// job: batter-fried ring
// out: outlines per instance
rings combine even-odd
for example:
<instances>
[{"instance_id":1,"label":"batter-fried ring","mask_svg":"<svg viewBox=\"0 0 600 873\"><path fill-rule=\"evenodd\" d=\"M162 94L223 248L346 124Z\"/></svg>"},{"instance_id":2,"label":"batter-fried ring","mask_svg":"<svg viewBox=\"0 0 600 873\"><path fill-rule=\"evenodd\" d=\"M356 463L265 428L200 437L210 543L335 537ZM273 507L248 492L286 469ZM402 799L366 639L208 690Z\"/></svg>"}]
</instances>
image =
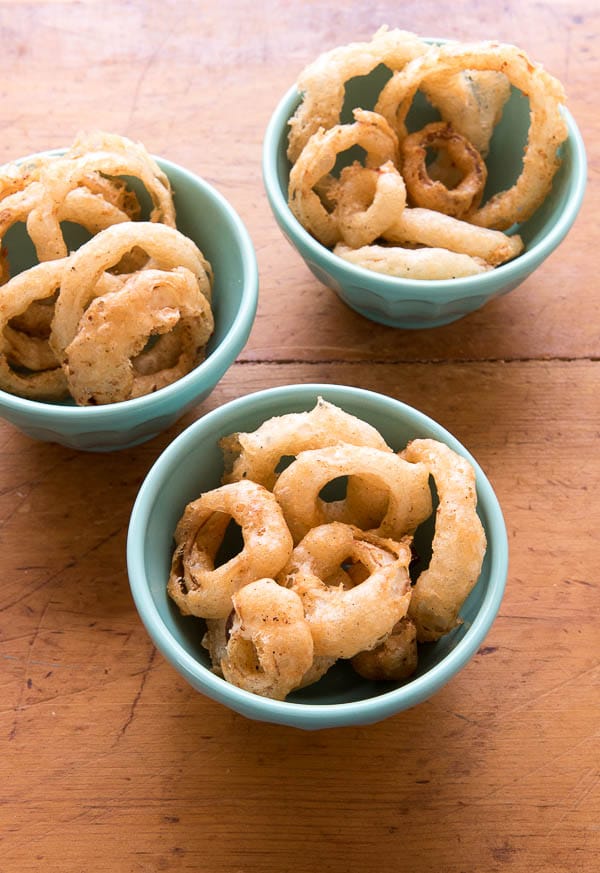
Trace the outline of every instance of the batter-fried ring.
<instances>
[{"instance_id":1,"label":"batter-fried ring","mask_svg":"<svg viewBox=\"0 0 600 873\"><path fill-rule=\"evenodd\" d=\"M395 133L382 116L372 112L356 109L354 113L355 123L336 125L328 130L320 129L311 137L290 172L288 192L288 200L291 210L300 223L318 240L325 246L332 246L341 239L336 214L328 212L314 188L326 176L333 170L339 154L356 145L360 145L366 152L365 162L367 167L379 167L387 161L396 162L398 155L398 143Z\"/></svg>"},{"instance_id":2,"label":"batter-fried ring","mask_svg":"<svg viewBox=\"0 0 600 873\"><path fill-rule=\"evenodd\" d=\"M68 249L64 239L60 223L66 220L80 225L93 234L112 224L129 220L128 214L99 195L91 193L87 188L79 188L66 192L63 199L56 200L41 181L33 182L22 190L17 191L0 201L0 241L15 223L24 222L35 249L39 261L43 261L63 258L68 255Z\"/></svg>"},{"instance_id":3,"label":"batter-fried ring","mask_svg":"<svg viewBox=\"0 0 600 873\"><path fill-rule=\"evenodd\" d=\"M135 248L143 250L153 261L154 266L162 270L172 270L178 267L185 267L194 274L205 297L210 301L212 274L210 266L194 242L174 228L155 222L126 222L108 227L79 248L70 258L69 267L63 278L60 295L56 303L50 343L60 360L64 359L66 349L75 337L79 322L87 306L97 294L96 289L99 278L118 263L122 257Z\"/></svg>"},{"instance_id":4,"label":"batter-fried ring","mask_svg":"<svg viewBox=\"0 0 600 873\"><path fill-rule=\"evenodd\" d=\"M412 462L425 464L434 479L439 499L436 515L431 559L428 568L420 574L414 586L409 612L417 627L418 641L435 640L452 630L460 621L458 613L468 595L478 580L486 548L485 531L476 511L477 499L474 468L467 460L442 443L431 439L417 439L408 444L402 455Z\"/></svg>"},{"instance_id":5,"label":"batter-fried ring","mask_svg":"<svg viewBox=\"0 0 600 873\"><path fill-rule=\"evenodd\" d=\"M493 70L465 70L451 75L443 74L438 77L431 75L422 85L422 89L431 103L438 109L443 120L452 124L452 127L468 140L484 158L487 154L494 129L501 117L503 108L510 96L511 88L510 83L504 74Z\"/></svg>"},{"instance_id":6,"label":"batter-fried ring","mask_svg":"<svg viewBox=\"0 0 600 873\"><path fill-rule=\"evenodd\" d=\"M310 529L331 521L340 521L363 526L359 499L326 502L318 496L326 484L340 477L355 476L369 486L375 486L378 495L384 489L389 496L384 515L374 531L381 536L399 537L414 530L431 513L431 494L428 483L428 471L424 464L410 463L395 454L369 447L339 444L320 449L304 451L281 473L272 491L281 506L295 543L299 542Z\"/></svg>"},{"instance_id":7,"label":"batter-fried ring","mask_svg":"<svg viewBox=\"0 0 600 873\"><path fill-rule=\"evenodd\" d=\"M310 411L271 417L252 432L235 433L220 440L220 446L224 453L226 472L223 481L235 481L246 478L259 483L272 490L278 477L277 469L282 458L296 456L302 451L319 448L341 442L357 445L366 445L385 451L392 451L383 438L374 427L319 397L315 406Z\"/></svg>"},{"instance_id":8,"label":"batter-fried ring","mask_svg":"<svg viewBox=\"0 0 600 873\"><path fill-rule=\"evenodd\" d=\"M57 368L60 364L48 341L57 293L44 298L33 300L22 313L15 314L5 323L3 331L3 349L9 364L19 369L35 372ZM100 279L96 290L98 294L109 293L123 286L123 278L104 273ZM6 312L21 308L28 297L22 295ZM23 281L29 282L34 273L26 273ZM10 293L10 288L6 287L5 295ZM20 284L15 280L15 285Z\"/></svg>"},{"instance_id":9,"label":"batter-fried ring","mask_svg":"<svg viewBox=\"0 0 600 873\"><path fill-rule=\"evenodd\" d=\"M433 76L456 73L462 70L489 70L504 73L512 84L530 98L530 124L521 173L514 185L492 197L469 218L474 224L503 230L518 222L526 221L542 203L551 187L552 180L560 164L558 149L567 136L567 126L560 110L566 99L561 84L538 64L533 63L523 51L511 45L494 42L484 42L476 44L451 44L432 48L424 55L411 62L402 70L394 74L381 91L375 110L383 115L398 134L401 142L407 134L405 120L417 90Z\"/></svg>"},{"instance_id":10,"label":"batter-fried ring","mask_svg":"<svg viewBox=\"0 0 600 873\"><path fill-rule=\"evenodd\" d=\"M342 170L337 188L335 211L341 238L349 247L356 248L368 245L381 236L393 225L406 206L406 187L403 179L392 162L389 161L377 168L367 168L356 162Z\"/></svg>"},{"instance_id":11,"label":"batter-fried ring","mask_svg":"<svg viewBox=\"0 0 600 873\"><path fill-rule=\"evenodd\" d=\"M399 543L366 534L353 526L335 522L312 528L294 550L288 564L278 579L300 596L313 639L315 655L333 658L351 658L359 652L376 647L385 639L399 619L406 614L411 596L411 590L408 566L411 559L411 550L407 542ZM367 569L367 579L350 588L328 586L324 580L346 561L358 562Z\"/></svg>"},{"instance_id":12,"label":"batter-fried ring","mask_svg":"<svg viewBox=\"0 0 600 873\"><path fill-rule=\"evenodd\" d=\"M241 587L260 578L273 578L283 567L291 554L293 543L281 510L273 495L262 486L246 480L227 484L203 494L196 500L187 505L175 531L175 548L168 585L168 592L184 614L191 614L206 618L226 618L231 610L232 595ZM215 568L215 558L231 518L240 526L244 543L242 550L223 564Z\"/></svg>"},{"instance_id":13,"label":"batter-fried ring","mask_svg":"<svg viewBox=\"0 0 600 873\"><path fill-rule=\"evenodd\" d=\"M418 131L407 136L402 142L400 148L402 173L412 205L433 210L459 218L466 218L480 205L487 178L487 168L483 159L475 147L447 122L433 122ZM450 188L441 181L432 179L427 170L428 148L447 153L451 163L459 171L459 181Z\"/></svg>"},{"instance_id":14,"label":"batter-fried ring","mask_svg":"<svg viewBox=\"0 0 600 873\"><path fill-rule=\"evenodd\" d=\"M272 579L265 578L249 583L232 595L234 614L224 656L221 661L221 667L224 678L231 683L252 693L273 699L284 700L292 690L301 685L313 662L313 642L309 626L305 618L301 599L296 593L281 586Z\"/></svg>"},{"instance_id":15,"label":"batter-fried ring","mask_svg":"<svg viewBox=\"0 0 600 873\"><path fill-rule=\"evenodd\" d=\"M72 165L67 178L71 180L82 180L90 173L99 173L112 178L121 176L136 178L141 181L152 201L150 220L174 227L176 222L175 209L170 183L168 177L142 144L120 135L97 131L80 134L66 153L64 159Z\"/></svg>"},{"instance_id":16,"label":"batter-fried ring","mask_svg":"<svg viewBox=\"0 0 600 873\"><path fill-rule=\"evenodd\" d=\"M210 304L200 289L195 275L184 267L169 272L152 269L143 270L131 276L118 291L95 298L83 315L76 335L65 351L64 367L70 392L78 405L97 405L123 401L152 392L182 377L197 364L214 327ZM142 352L151 335L171 332L179 324L186 329L177 359L172 366L144 374L135 369L133 359Z\"/></svg>"},{"instance_id":17,"label":"batter-fried ring","mask_svg":"<svg viewBox=\"0 0 600 873\"><path fill-rule=\"evenodd\" d=\"M0 389L28 398L54 400L62 398L67 392L66 378L56 359L46 361L52 365L35 372L21 372L12 367L16 355L14 342L17 332L10 328L9 323L11 319L23 313L32 303L53 298L60 285L69 259L63 259L44 262L18 274L0 288Z\"/></svg>"},{"instance_id":18,"label":"batter-fried ring","mask_svg":"<svg viewBox=\"0 0 600 873\"><path fill-rule=\"evenodd\" d=\"M339 124L345 97L345 87L348 80L358 76L366 76L382 63L392 70L402 69L407 62L427 50L427 44L413 33L381 27L368 42L357 42L335 48L322 54L303 70L298 79L297 88L303 94L303 99L290 121L288 159L294 163L311 137L320 128L327 130Z\"/></svg>"},{"instance_id":19,"label":"batter-fried ring","mask_svg":"<svg viewBox=\"0 0 600 873\"><path fill-rule=\"evenodd\" d=\"M523 249L523 241L518 234L508 235L502 231L476 225L433 210L416 207L405 209L384 233L385 241L395 244L418 244L432 248L436 247L483 261L492 266L496 266L517 256Z\"/></svg>"},{"instance_id":20,"label":"batter-fried ring","mask_svg":"<svg viewBox=\"0 0 600 873\"><path fill-rule=\"evenodd\" d=\"M211 661L212 669L218 676L223 676L222 663L227 654L227 645L232 627L234 614L233 610L226 619L205 619L206 631L202 640L202 645L208 650ZM315 656L309 667L295 687L302 688L315 683L320 680L336 661L334 657ZM312 647L312 635L310 646Z\"/></svg>"}]
</instances>

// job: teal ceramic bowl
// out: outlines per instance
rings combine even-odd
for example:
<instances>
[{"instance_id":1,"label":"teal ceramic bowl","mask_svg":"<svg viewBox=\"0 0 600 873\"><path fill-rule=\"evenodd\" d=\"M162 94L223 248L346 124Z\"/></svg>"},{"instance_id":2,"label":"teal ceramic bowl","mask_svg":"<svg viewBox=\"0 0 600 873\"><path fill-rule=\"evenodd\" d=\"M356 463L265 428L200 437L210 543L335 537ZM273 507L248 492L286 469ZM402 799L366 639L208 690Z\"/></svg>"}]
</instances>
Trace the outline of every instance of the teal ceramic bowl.
<instances>
[{"instance_id":1,"label":"teal ceramic bowl","mask_svg":"<svg viewBox=\"0 0 600 873\"><path fill-rule=\"evenodd\" d=\"M331 289L350 307L369 319L393 327L409 329L429 328L452 322L483 306L492 299L508 293L522 283L557 247L574 223L582 201L586 182L586 155L581 136L571 113L564 111L569 133L568 138L562 147L562 164L554 180L552 190L544 203L528 221L511 229L510 233L518 232L524 240L525 251L512 261L484 274L459 279L429 281L394 278L349 264L324 247L303 228L288 207L287 198L290 165L286 155L288 122L302 99L293 86L277 106L266 131L263 150L263 180L268 199L275 218L284 235L319 281ZM488 180L484 199L511 186L519 175L529 122L529 101L521 92L514 89L495 131L487 160ZM390 73L385 67L379 67L368 76L351 80L347 87L342 122L351 121L351 107L373 108L378 94ZM407 120L409 130L416 130L439 117L419 92Z\"/></svg>"},{"instance_id":2,"label":"teal ceramic bowl","mask_svg":"<svg viewBox=\"0 0 600 873\"><path fill-rule=\"evenodd\" d=\"M132 511L128 535L127 560L131 591L140 616L152 640L169 663L198 691L248 718L306 729L315 729L374 723L424 701L452 679L478 650L498 612L505 585L508 557L507 536L502 512L488 479L462 445L444 428L420 412L390 397L352 387L314 384L277 387L246 396L229 403L197 420L172 442L153 465L141 487ZM476 466L478 510L487 535L488 547L481 575L462 610L463 623L440 641L422 646L417 674L402 683L368 681L358 676L346 662L338 662L318 683L291 694L285 702L262 698L227 683L211 671L207 654L201 645L203 622L196 617L183 617L165 593L173 547L173 532L186 504L205 491L219 486L223 468L218 439L233 432L252 430L269 417L312 409L320 396L377 427L391 446L400 449L413 437L431 437L442 441L468 458ZM415 543L427 561L425 541ZM222 560L235 555L235 549Z\"/></svg>"},{"instance_id":3,"label":"teal ceramic bowl","mask_svg":"<svg viewBox=\"0 0 600 873\"><path fill-rule=\"evenodd\" d=\"M182 167L163 159L156 159L169 178L174 192L178 229L196 243L212 265L214 273L213 309L215 320L215 330L209 342L205 360L186 376L152 394L122 402L96 407L78 407L71 401L52 403L28 400L0 390L0 416L34 439L62 444L79 450L98 451L117 450L147 441L169 427L181 416L208 396L244 347L254 322L258 297L258 274L255 252L249 235L239 216L221 194L205 181ZM32 265L32 247L21 225L15 225L5 239L14 273ZM67 239L74 247L82 240L78 238L80 228L67 228Z\"/></svg>"}]
</instances>

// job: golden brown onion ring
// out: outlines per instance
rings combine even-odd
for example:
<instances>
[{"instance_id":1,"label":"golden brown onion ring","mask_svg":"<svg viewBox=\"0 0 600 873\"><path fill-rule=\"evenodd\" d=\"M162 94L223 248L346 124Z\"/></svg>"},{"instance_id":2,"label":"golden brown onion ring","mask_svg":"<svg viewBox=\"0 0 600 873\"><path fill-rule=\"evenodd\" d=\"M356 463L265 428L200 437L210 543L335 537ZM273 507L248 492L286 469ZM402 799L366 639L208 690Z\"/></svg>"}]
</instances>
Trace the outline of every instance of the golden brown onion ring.
<instances>
[{"instance_id":1,"label":"golden brown onion ring","mask_svg":"<svg viewBox=\"0 0 600 873\"><path fill-rule=\"evenodd\" d=\"M65 179L71 184L75 181L81 185L89 173L99 173L109 177L129 177L138 179L143 185L152 200L152 208L149 220L175 227L175 209L171 187L168 177L142 144L120 135L97 131L80 134L64 156L65 168L60 168L56 173L54 164L50 165L55 179Z\"/></svg>"},{"instance_id":2,"label":"golden brown onion ring","mask_svg":"<svg viewBox=\"0 0 600 873\"><path fill-rule=\"evenodd\" d=\"M245 478L259 483L272 490L277 479L277 468L283 457L294 457L304 450L320 448L342 442L350 444L370 446L385 451L392 451L377 430L367 423L319 397L316 404L310 411L273 417L262 423L255 431L235 433L221 439L220 446L224 454L226 471L223 481L237 481Z\"/></svg>"},{"instance_id":3,"label":"golden brown onion ring","mask_svg":"<svg viewBox=\"0 0 600 873\"><path fill-rule=\"evenodd\" d=\"M466 218L480 205L487 178L487 168L483 159L473 145L447 122L434 122L414 133L409 135L402 141L400 149L402 173L412 205L433 210L459 218ZM457 168L459 175L459 182L449 189L442 181L431 179L427 169L428 149L445 152L453 165Z\"/></svg>"},{"instance_id":4,"label":"golden brown onion ring","mask_svg":"<svg viewBox=\"0 0 600 873\"><path fill-rule=\"evenodd\" d=\"M183 266L195 275L204 296L210 301L212 274L210 266L194 242L174 228L154 222L124 222L107 228L99 233L73 253L62 281L61 292L55 306L55 314L49 342L60 360L64 359L66 349L75 337L81 317L92 299L98 295L96 290L98 281L104 272L116 265L122 257L135 248L143 250L153 261L155 267L162 270L170 270Z\"/></svg>"},{"instance_id":5,"label":"golden brown onion ring","mask_svg":"<svg viewBox=\"0 0 600 873\"><path fill-rule=\"evenodd\" d=\"M469 222L428 209L416 207L405 209L385 232L384 237L387 242L397 244L415 244L427 246L431 249L440 248L481 261L494 267L519 255L524 248L522 239L518 234L509 235L501 231L474 225Z\"/></svg>"},{"instance_id":6,"label":"golden brown onion ring","mask_svg":"<svg viewBox=\"0 0 600 873\"><path fill-rule=\"evenodd\" d=\"M290 172L288 191L288 200L291 210L303 227L325 246L333 246L341 237L335 213L329 213L314 188L333 170L339 154L358 144L366 151L365 164L369 167L379 167L387 161L396 162L398 153L398 141L392 129L381 115L356 108L354 112L355 123L344 125L336 125L328 130L320 129L311 137Z\"/></svg>"},{"instance_id":7,"label":"golden brown onion ring","mask_svg":"<svg viewBox=\"0 0 600 873\"><path fill-rule=\"evenodd\" d=\"M64 367L70 392L78 405L99 405L123 401L155 391L179 379L197 365L204 347L213 331L214 323L210 305L199 287L196 276L184 267L169 271L148 269L132 275L118 291L95 298L83 315L77 333L65 350ZM151 335L170 333L178 326L185 328L177 358L172 366L143 374L135 369L132 359L143 351Z\"/></svg>"},{"instance_id":8,"label":"golden brown onion ring","mask_svg":"<svg viewBox=\"0 0 600 873\"><path fill-rule=\"evenodd\" d=\"M56 359L49 361L52 365L37 372L19 372L10 365L16 354L12 330L9 325L11 319L20 315L33 303L54 297L59 287L68 264L68 258L42 263L18 274L0 288L0 389L31 399L58 400L67 394L66 378Z\"/></svg>"},{"instance_id":9,"label":"golden brown onion ring","mask_svg":"<svg viewBox=\"0 0 600 873\"><path fill-rule=\"evenodd\" d=\"M442 248L431 247L419 249L411 249L394 246L371 245L353 249L338 243L333 250L335 254L352 264L359 267L399 278L423 280L442 280L481 274L493 268L480 258L474 258L468 255L456 253Z\"/></svg>"},{"instance_id":10,"label":"golden brown onion ring","mask_svg":"<svg viewBox=\"0 0 600 873\"><path fill-rule=\"evenodd\" d=\"M447 633L460 623L458 613L468 595L478 580L486 548L486 538L483 526L476 512L477 498L474 468L470 463L443 443L430 439L417 439L408 444L402 455L411 462L424 464L432 475L438 492L439 504L437 509L431 559L428 568L420 574L414 587L409 612L417 627L417 637L419 641L435 640Z\"/></svg>"},{"instance_id":11,"label":"golden brown onion ring","mask_svg":"<svg viewBox=\"0 0 600 873\"><path fill-rule=\"evenodd\" d=\"M384 537L399 537L414 530L431 513L431 495L428 483L428 472L424 464L410 463L395 454L369 447L339 444L319 449L304 451L281 473L274 487L273 492L283 511L287 523L295 543L299 542L310 529L332 521L340 521L352 524L357 522L355 510L359 511L358 501L349 503L348 498L326 503L319 495L326 484L340 477L355 477L367 486L375 485L378 495L382 489L388 492L388 500L384 515L374 532Z\"/></svg>"},{"instance_id":12,"label":"golden brown onion ring","mask_svg":"<svg viewBox=\"0 0 600 873\"><path fill-rule=\"evenodd\" d=\"M415 623L408 616L404 616L393 628L390 634L382 643L372 650L360 652L351 659L352 666L358 674L370 680L381 681L391 680L398 681L405 679L413 674L418 664L418 653Z\"/></svg>"},{"instance_id":13,"label":"golden brown onion ring","mask_svg":"<svg viewBox=\"0 0 600 873\"><path fill-rule=\"evenodd\" d=\"M396 222L406 206L406 187L403 179L393 163L389 161L376 168L367 168L356 162L342 170L337 188L335 212L341 239L345 244L353 248L358 248L369 244L383 235Z\"/></svg>"},{"instance_id":14,"label":"golden brown onion ring","mask_svg":"<svg viewBox=\"0 0 600 873\"><path fill-rule=\"evenodd\" d=\"M421 86L429 101L438 109L443 120L451 123L453 128L468 140L484 158L487 154L494 129L502 115L503 108L510 95L511 88L510 83L504 74L491 70L465 70L452 75L444 73L439 76L431 75Z\"/></svg>"},{"instance_id":15,"label":"golden brown onion ring","mask_svg":"<svg viewBox=\"0 0 600 873\"><path fill-rule=\"evenodd\" d=\"M33 182L27 187L8 196L0 202L0 240L4 238L7 231L18 222L24 222L35 249L37 257L41 261L63 258L68 255L68 249L63 236L61 222L69 221L80 225L93 234L113 224L130 220L128 214L102 197L92 193L86 188L76 188L66 192L63 199L56 201L41 182Z\"/></svg>"},{"instance_id":16,"label":"golden brown onion ring","mask_svg":"<svg viewBox=\"0 0 600 873\"><path fill-rule=\"evenodd\" d=\"M265 578L249 583L232 595L234 614L221 666L223 676L229 682L252 693L273 699L282 700L293 690L301 685L313 662L313 642L309 625L305 618L301 599L296 593L281 586L272 579Z\"/></svg>"},{"instance_id":17,"label":"golden brown onion ring","mask_svg":"<svg viewBox=\"0 0 600 873\"><path fill-rule=\"evenodd\" d=\"M290 120L288 158L293 163L297 160L312 135L321 128L327 130L339 124L345 97L346 83L356 76L366 76L382 63L392 70L402 69L406 63L427 50L427 44L413 33L396 29L390 30L382 26L369 41L351 43L325 52L303 70L297 81L297 88L303 98L294 115Z\"/></svg>"},{"instance_id":18,"label":"golden brown onion ring","mask_svg":"<svg viewBox=\"0 0 600 873\"><path fill-rule=\"evenodd\" d=\"M351 658L359 652L376 647L389 634L396 623L407 611L411 594L408 566L411 558L410 546L406 542L398 543L364 533L354 526L334 522L312 528L296 547L279 580L298 594L302 601L305 613L313 638L315 655L333 658ZM353 587L329 586L323 580L333 574L336 567L347 561L358 562L366 568L366 579Z\"/></svg>"},{"instance_id":19,"label":"golden brown onion ring","mask_svg":"<svg viewBox=\"0 0 600 873\"><path fill-rule=\"evenodd\" d=\"M191 614L206 618L226 618L231 611L232 595L244 585L261 578L272 578L281 570L289 558L293 544L281 510L272 494L257 483L241 480L204 493L196 500L187 505L175 531L175 548L168 585L168 592L184 614ZM240 526L244 542L241 552L215 568L215 558L231 518Z\"/></svg>"}]
</instances>

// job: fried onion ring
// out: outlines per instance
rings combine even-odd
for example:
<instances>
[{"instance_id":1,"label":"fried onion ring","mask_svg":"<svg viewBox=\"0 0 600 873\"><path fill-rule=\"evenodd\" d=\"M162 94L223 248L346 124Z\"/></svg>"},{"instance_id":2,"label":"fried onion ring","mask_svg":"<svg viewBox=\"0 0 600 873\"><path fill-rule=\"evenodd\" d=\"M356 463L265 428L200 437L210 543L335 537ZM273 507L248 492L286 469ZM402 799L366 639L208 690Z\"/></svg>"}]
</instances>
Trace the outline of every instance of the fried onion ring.
<instances>
[{"instance_id":1,"label":"fried onion ring","mask_svg":"<svg viewBox=\"0 0 600 873\"><path fill-rule=\"evenodd\" d=\"M423 82L422 89L431 103L438 109L443 120L447 122L471 143L484 158L487 154L494 129L500 120L503 108L510 95L510 83L504 74L491 70L464 70L457 74L450 75L442 74L438 77L433 75Z\"/></svg>"},{"instance_id":2,"label":"fried onion ring","mask_svg":"<svg viewBox=\"0 0 600 873\"><path fill-rule=\"evenodd\" d=\"M530 123L521 172L513 186L493 196L469 218L476 225L503 230L530 217L544 200L560 163L557 150L569 133L560 108L566 99L561 84L538 64L533 63L523 51L514 46L495 42L483 42L474 44L451 44L433 47L424 55L412 61L402 70L394 74L381 91L374 111L382 114L396 131L401 142L407 135L405 120L416 91L433 76L456 73L462 70L490 70L506 74L511 83L529 98L530 110Z\"/></svg>"},{"instance_id":3,"label":"fried onion ring","mask_svg":"<svg viewBox=\"0 0 600 873\"><path fill-rule=\"evenodd\" d=\"M277 468L282 458L296 456L302 451L320 448L341 442L349 444L370 446L385 451L392 451L377 430L367 423L319 397L315 406L309 412L293 413L273 417L262 423L255 431L232 434L220 440L220 446L224 454L226 471L224 482L248 479L257 482L272 490L278 477Z\"/></svg>"},{"instance_id":4,"label":"fried onion ring","mask_svg":"<svg viewBox=\"0 0 600 873\"><path fill-rule=\"evenodd\" d=\"M152 208L149 220L175 227L175 208L169 179L143 145L124 136L98 131L87 133L81 133L66 153L64 159L68 164L66 176L69 181L85 178L87 174L97 172L109 177L136 177L143 185L152 200ZM59 170L58 177L62 176L64 170Z\"/></svg>"},{"instance_id":5,"label":"fried onion ring","mask_svg":"<svg viewBox=\"0 0 600 873\"><path fill-rule=\"evenodd\" d=\"M428 471L424 464L408 462L395 454L370 447L340 444L299 453L296 458L280 475L273 488L273 492L283 511L287 523L295 543L299 542L310 529L332 521L340 521L352 524L357 522L356 513L358 509L356 502L345 499L328 502L318 496L325 485L340 477L355 477L367 486L374 485L379 494L383 489L389 494L384 515L373 532L386 537L398 537L411 532L431 513L431 495L428 483Z\"/></svg>"},{"instance_id":6,"label":"fried onion ring","mask_svg":"<svg viewBox=\"0 0 600 873\"><path fill-rule=\"evenodd\" d=\"M212 670L216 675L223 676L222 663L227 654L227 645L233 622L234 613L233 609L227 619L205 619L206 631L202 640L202 646L208 650L211 661ZM303 688L320 680L338 659L324 656L314 656L311 664L298 683L293 686L297 688ZM312 635L310 645L313 648Z\"/></svg>"},{"instance_id":7,"label":"fried onion ring","mask_svg":"<svg viewBox=\"0 0 600 873\"><path fill-rule=\"evenodd\" d=\"M204 296L210 301L212 274L210 266L194 242L174 228L154 222L126 222L108 227L79 248L70 258L69 267L63 278L60 295L56 303L50 343L60 361L64 360L66 349L74 339L82 314L96 294L97 282L103 273L116 265L120 259L134 248L139 248L152 258L154 266L162 270L170 270L183 266L195 275Z\"/></svg>"},{"instance_id":8,"label":"fried onion ring","mask_svg":"<svg viewBox=\"0 0 600 873\"><path fill-rule=\"evenodd\" d=\"M175 531L175 547L167 590L182 612L206 618L226 618L231 611L232 595L244 585L261 578L273 578L283 567L289 558L293 544L281 510L272 494L260 485L246 480L227 484L203 494L196 500L187 505ZM242 551L220 566L215 566L215 558L231 518L240 526L244 542Z\"/></svg>"},{"instance_id":9,"label":"fried onion ring","mask_svg":"<svg viewBox=\"0 0 600 873\"><path fill-rule=\"evenodd\" d=\"M460 623L458 613L468 595L478 580L486 548L486 535L476 511L477 499L474 468L470 463L444 444L432 439L417 439L408 444L401 455L412 462L424 464L433 476L439 497L432 548L432 556L428 568L420 574L414 586L409 612L417 627L418 641L433 641L447 633Z\"/></svg>"},{"instance_id":10,"label":"fried onion ring","mask_svg":"<svg viewBox=\"0 0 600 873\"><path fill-rule=\"evenodd\" d=\"M416 207L405 209L393 224L384 233L385 240L390 243L399 244L417 244L427 246L431 249L439 247L461 255L480 260L493 267L510 260L520 254L524 247L522 238L518 234L508 235L502 231L474 225L466 221L432 210Z\"/></svg>"},{"instance_id":11,"label":"fried onion ring","mask_svg":"<svg viewBox=\"0 0 600 873\"><path fill-rule=\"evenodd\" d=\"M69 254L60 223L64 220L79 224L93 234L113 224L130 220L128 214L99 195L93 194L86 188L77 188L65 193L64 198L57 200L48 191L42 182L33 182L24 189L17 191L0 201L0 241L9 229L18 222L24 222L35 248L37 257L41 261L64 258Z\"/></svg>"},{"instance_id":12,"label":"fried onion ring","mask_svg":"<svg viewBox=\"0 0 600 873\"><path fill-rule=\"evenodd\" d=\"M78 405L97 405L123 401L155 391L188 373L199 361L201 352L213 331L214 323L210 305L199 287L196 276L184 267L169 272L152 269L143 270L131 276L118 291L95 298L83 315L77 333L65 350L64 367L70 392ZM172 366L144 374L136 372L132 359L144 349L150 336L170 332L179 324L185 327L186 333L176 361Z\"/></svg>"},{"instance_id":13,"label":"fried onion ring","mask_svg":"<svg viewBox=\"0 0 600 873\"><path fill-rule=\"evenodd\" d=\"M298 594L302 601L306 618L312 634L315 655L334 658L351 658L359 652L376 647L391 631L397 621L406 614L411 595L408 567L411 556L410 546L405 542L397 543L367 534L352 526L334 522L312 528L295 548L289 562L279 578L281 582ZM341 586L329 586L323 580L332 574L338 566L347 561L358 562L367 569L365 580L348 589Z\"/></svg>"},{"instance_id":14,"label":"fried onion ring","mask_svg":"<svg viewBox=\"0 0 600 873\"><path fill-rule=\"evenodd\" d=\"M432 122L403 140L400 148L402 173L412 204L459 218L466 218L480 205L487 178L487 168L479 152L465 137L460 134L447 122ZM435 180L430 177L427 168L428 148L445 152L460 174L460 181L454 186L449 188L439 180Z\"/></svg>"},{"instance_id":15,"label":"fried onion ring","mask_svg":"<svg viewBox=\"0 0 600 873\"><path fill-rule=\"evenodd\" d=\"M396 29L389 30L382 26L368 42L357 42L335 48L322 54L303 70L297 81L297 87L303 98L294 115L289 121L288 158L293 163L297 160L310 138L321 128L327 130L339 124L345 97L345 88L347 81L356 76L365 76L372 72L378 65L383 64L392 70L402 69L407 62L427 51L427 44L413 33Z\"/></svg>"},{"instance_id":16,"label":"fried onion ring","mask_svg":"<svg viewBox=\"0 0 600 873\"><path fill-rule=\"evenodd\" d=\"M398 153L398 141L392 129L381 115L359 109L354 109L354 124L337 125L327 130L319 129L310 139L290 171L288 193L288 200L291 210L300 223L325 246L333 246L341 237L335 213L329 213L314 188L325 177L333 170L339 154L358 144L366 151L365 162L367 167L379 167L387 161L396 162Z\"/></svg>"},{"instance_id":17,"label":"fried onion ring","mask_svg":"<svg viewBox=\"0 0 600 873\"><path fill-rule=\"evenodd\" d=\"M10 393L33 399L54 400L60 399L67 394L67 385L65 375L55 358L40 360L36 362L50 365L33 372L21 372L10 365L18 354L15 350L18 332L10 328L9 321L27 310L30 305L53 297L59 287L68 264L68 259L44 262L18 274L0 288L0 388ZM48 348L48 356L53 354ZM22 366L18 358L16 362Z\"/></svg>"},{"instance_id":18,"label":"fried onion ring","mask_svg":"<svg viewBox=\"0 0 600 873\"><path fill-rule=\"evenodd\" d=\"M271 579L263 578L250 583L234 593L232 598L234 615L221 667L224 678L230 683L253 693L273 699L282 700L295 688L302 683L313 662L313 641L309 625L305 618L301 599L296 593L281 586Z\"/></svg>"},{"instance_id":19,"label":"fried onion ring","mask_svg":"<svg viewBox=\"0 0 600 873\"><path fill-rule=\"evenodd\" d=\"M381 236L395 223L406 207L406 185L392 161L388 161L377 168L367 168L356 162L342 170L336 195L335 215L337 219L340 235L344 243L353 248L358 248L368 245Z\"/></svg>"}]
</instances>

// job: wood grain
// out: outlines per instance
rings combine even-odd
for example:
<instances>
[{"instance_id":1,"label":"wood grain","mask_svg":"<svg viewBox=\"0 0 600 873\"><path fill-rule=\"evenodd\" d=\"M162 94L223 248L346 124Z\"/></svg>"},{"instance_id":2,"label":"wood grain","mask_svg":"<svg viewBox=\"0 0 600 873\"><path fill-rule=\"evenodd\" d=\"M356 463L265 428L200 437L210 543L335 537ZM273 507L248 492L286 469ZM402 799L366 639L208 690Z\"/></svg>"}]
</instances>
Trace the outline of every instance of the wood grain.
<instances>
[{"instance_id":1,"label":"wood grain","mask_svg":"<svg viewBox=\"0 0 600 873\"><path fill-rule=\"evenodd\" d=\"M152 151L197 171L220 189L244 219L256 246L261 280L260 304L252 335L243 353L208 400L151 443L107 456L81 453L33 441L0 421L0 873L146 873L166 870L202 873L264 873L405 870L415 873L595 873L600 851L598 716L600 465L600 298L596 260L599 199L598 12L594 2L457 2L441 16L438 2L357 3L226 0L217 5L169 2L0 2L0 47L3 57L0 162L69 142L79 128L98 127L139 138ZM309 733L251 722L194 693L154 649L135 611L127 582L125 547L130 510L144 476L164 447L193 420L230 399L267 387L308 381L353 384L395 396L431 415L468 446L489 476L504 510L512 552L507 591L497 620L484 644L462 673L428 702L377 725ZM423 332L397 331L366 322L315 281L279 233L263 193L260 170L262 136L273 107L304 65L323 49L368 36L382 22L432 35L516 41L563 81L587 146L590 182L579 220L559 250L520 289L453 325Z\"/></svg>"}]
</instances>

